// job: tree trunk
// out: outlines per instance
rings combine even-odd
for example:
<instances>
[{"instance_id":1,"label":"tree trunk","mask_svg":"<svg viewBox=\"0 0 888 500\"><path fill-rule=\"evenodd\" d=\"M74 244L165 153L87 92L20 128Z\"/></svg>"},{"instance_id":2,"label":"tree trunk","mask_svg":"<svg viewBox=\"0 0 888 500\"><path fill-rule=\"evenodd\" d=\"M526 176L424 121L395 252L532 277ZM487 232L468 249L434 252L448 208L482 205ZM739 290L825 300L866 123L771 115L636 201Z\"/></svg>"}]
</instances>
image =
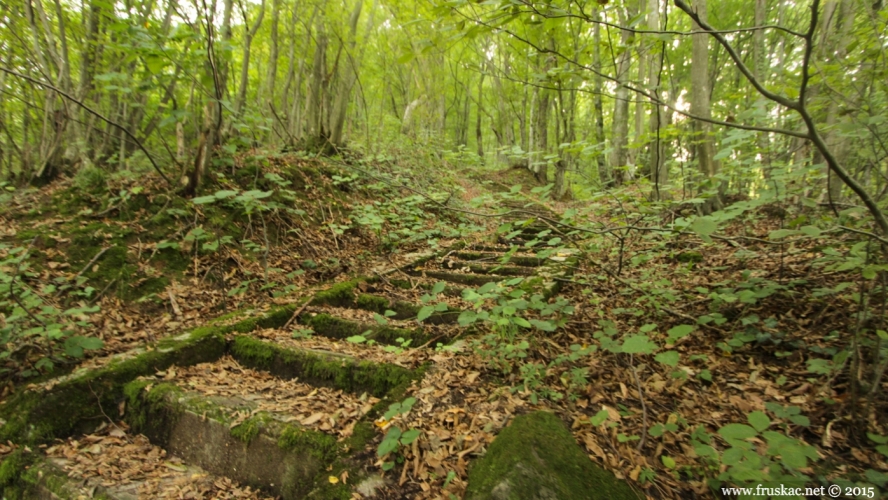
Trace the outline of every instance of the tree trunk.
<instances>
[{"instance_id":1,"label":"tree trunk","mask_svg":"<svg viewBox=\"0 0 888 500\"><path fill-rule=\"evenodd\" d=\"M317 143L318 147L326 144L326 133L323 129L322 123L322 108L324 100L324 83L326 71L326 51L328 42L323 17L317 21L317 41L311 69L310 79L308 83L309 89L305 107L304 140Z\"/></svg>"},{"instance_id":2,"label":"tree trunk","mask_svg":"<svg viewBox=\"0 0 888 500\"><path fill-rule=\"evenodd\" d=\"M596 7L593 12L593 19L595 23L593 27L593 67L596 73L593 77L593 103L594 107L593 118L594 141L598 144L602 144L606 142L606 138L604 130L603 107L602 95L603 93L603 85L601 57L601 47L600 24L596 22L600 20L600 11ZM602 186L606 187L611 185L612 181L612 176L608 166L607 157L603 154L597 154L595 157L599 180Z\"/></svg>"},{"instance_id":3,"label":"tree trunk","mask_svg":"<svg viewBox=\"0 0 888 500\"><path fill-rule=\"evenodd\" d=\"M709 59L709 35L705 33L692 35L691 90L691 113L705 119L711 118L710 99L710 86L708 67ZM704 177L711 180L718 172L718 164L713 158L714 154L712 140L710 136L711 128L709 123L695 119L692 123L694 134L694 140L692 149L700 171ZM707 0L694 0L694 7L702 21L706 21ZM703 212L708 213L721 207L720 197L714 196L703 208ZM693 23L693 30L702 30L697 24Z\"/></svg>"},{"instance_id":4,"label":"tree trunk","mask_svg":"<svg viewBox=\"0 0 888 500\"><path fill-rule=\"evenodd\" d=\"M363 5L363 0L358 0L349 20L349 39L347 44L345 69L341 72L335 100L332 111L331 130L331 142L335 147L343 146L343 131L348 104L351 96L352 88L356 80L360 62L363 52L362 48L360 56L351 54L357 43L357 25ZM368 34L373 26L368 24L367 29ZM371 13L376 10L372 7ZM372 14L371 19L368 23L372 23Z\"/></svg>"},{"instance_id":5,"label":"tree trunk","mask_svg":"<svg viewBox=\"0 0 888 500\"><path fill-rule=\"evenodd\" d=\"M627 30L621 30L621 37L622 52L618 56L616 72L617 87L615 94L615 104L613 116L613 130L612 153L610 164L614 171L614 180L619 186L626 177L624 173L628 167L627 162L629 103L629 92L626 87L629 77L631 65L631 46L634 40L634 34ZM634 12L618 9L621 24L626 24L627 20L634 17ZM627 10L632 8L630 3ZM621 170L618 174L617 169Z\"/></svg>"},{"instance_id":6,"label":"tree trunk","mask_svg":"<svg viewBox=\"0 0 888 500\"><path fill-rule=\"evenodd\" d=\"M483 140L481 124L482 126L483 98L483 82L486 74L482 72L479 77L476 119L476 124L475 131L477 147L477 153L482 164L484 164L484 159Z\"/></svg>"},{"instance_id":7,"label":"tree trunk","mask_svg":"<svg viewBox=\"0 0 888 500\"><path fill-rule=\"evenodd\" d=\"M252 41L261 25L264 16L266 1L262 0L259 13L255 22L251 28L247 28L248 24L247 11L243 9L243 14L245 33L245 37L243 43L243 56L238 91L235 108L235 113L237 117L241 117L243 112L243 108L245 104L248 81Z\"/></svg>"},{"instance_id":8,"label":"tree trunk","mask_svg":"<svg viewBox=\"0 0 888 500\"><path fill-rule=\"evenodd\" d=\"M669 199L669 195L665 188L668 183L668 170L665 164L665 142L660 138L660 133L665 121L663 106L653 102L649 124L650 137L648 144L648 161L651 181L654 185L653 200ZM661 51L665 49L665 40L652 46L655 50L650 54L650 69L649 80L655 97L660 98L660 74L662 67ZM648 0L648 27L652 30L662 30L659 12L660 4L659 0Z\"/></svg>"}]
</instances>

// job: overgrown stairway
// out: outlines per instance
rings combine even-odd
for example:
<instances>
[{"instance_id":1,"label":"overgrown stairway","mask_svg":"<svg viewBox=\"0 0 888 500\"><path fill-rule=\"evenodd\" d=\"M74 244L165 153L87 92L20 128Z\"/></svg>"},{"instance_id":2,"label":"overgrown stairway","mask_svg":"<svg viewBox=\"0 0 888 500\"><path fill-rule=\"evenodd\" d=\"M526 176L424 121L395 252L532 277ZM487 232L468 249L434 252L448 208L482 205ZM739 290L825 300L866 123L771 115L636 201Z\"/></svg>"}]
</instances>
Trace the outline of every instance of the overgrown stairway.
<instances>
[{"instance_id":1,"label":"overgrown stairway","mask_svg":"<svg viewBox=\"0 0 888 500\"><path fill-rule=\"evenodd\" d=\"M354 487L365 494L377 485L359 465L373 455L374 423L390 405L402 400L409 385L430 368L429 356L423 354L466 334L460 319L472 304L464 299L464 290L502 282L548 298L558 291L558 277L570 273L571 253L556 249L552 228L527 215L524 208L508 230L489 243L456 246L441 252L416 255L411 264L336 284L299 303L268 311L244 311L140 351L112 359L101 368L77 372L12 396L0 409L5 422L0 429L0 440L24 444L0 466L0 484L6 484L5 498L87 498L100 494L107 498L255 498L349 498ZM376 343L398 352L419 354L395 363L376 358L369 349L340 352L336 346ZM316 347L306 347L305 339L314 339Z\"/></svg>"}]
</instances>

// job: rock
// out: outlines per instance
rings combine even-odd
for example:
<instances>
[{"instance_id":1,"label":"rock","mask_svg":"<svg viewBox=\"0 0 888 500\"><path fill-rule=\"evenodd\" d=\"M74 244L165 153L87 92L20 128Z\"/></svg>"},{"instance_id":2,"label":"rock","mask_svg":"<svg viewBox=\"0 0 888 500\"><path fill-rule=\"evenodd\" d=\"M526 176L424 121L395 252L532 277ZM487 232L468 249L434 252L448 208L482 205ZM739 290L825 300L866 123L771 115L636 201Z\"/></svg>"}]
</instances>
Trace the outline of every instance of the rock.
<instances>
[{"instance_id":1,"label":"rock","mask_svg":"<svg viewBox=\"0 0 888 500\"><path fill-rule=\"evenodd\" d=\"M375 498L378 490L386 485L385 479L379 476L370 476L363 480L356 486L355 491L367 498Z\"/></svg>"},{"instance_id":2,"label":"rock","mask_svg":"<svg viewBox=\"0 0 888 500\"><path fill-rule=\"evenodd\" d=\"M470 470L465 500L566 500L589 499L616 500L637 500L643 498L632 490L626 482L616 479L613 474L596 465L581 449L560 419L552 413L538 411L515 418L511 425L502 431L490 446L485 456L473 464Z\"/></svg>"}]
</instances>

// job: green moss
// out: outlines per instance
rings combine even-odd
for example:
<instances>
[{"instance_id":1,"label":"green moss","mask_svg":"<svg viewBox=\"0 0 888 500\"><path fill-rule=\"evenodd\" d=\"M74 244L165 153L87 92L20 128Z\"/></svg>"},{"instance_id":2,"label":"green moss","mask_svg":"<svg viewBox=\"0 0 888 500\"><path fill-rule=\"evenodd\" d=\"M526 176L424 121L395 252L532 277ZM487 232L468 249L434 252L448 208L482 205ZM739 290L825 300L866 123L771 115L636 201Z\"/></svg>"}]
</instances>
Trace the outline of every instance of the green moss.
<instances>
[{"instance_id":1,"label":"green moss","mask_svg":"<svg viewBox=\"0 0 888 500\"><path fill-rule=\"evenodd\" d=\"M261 429L268 425L268 424L272 419L272 417L264 411L250 417L240 424L232 428L230 432L231 436L245 443L250 443L259 433Z\"/></svg>"},{"instance_id":2,"label":"green moss","mask_svg":"<svg viewBox=\"0 0 888 500\"><path fill-rule=\"evenodd\" d=\"M126 414L127 420L134 430L141 431L149 421L153 413L162 410L163 403L170 393L181 393L181 389L172 383L163 383L148 389L154 382L142 380L137 380L125 385L123 391L127 399L127 410Z\"/></svg>"},{"instance_id":3,"label":"green moss","mask_svg":"<svg viewBox=\"0 0 888 500\"><path fill-rule=\"evenodd\" d=\"M18 448L6 457L0 463L0 486L6 487L17 483L20 475L27 464L28 460L24 456L23 448Z\"/></svg>"},{"instance_id":4,"label":"green moss","mask_svg":"<svg viewBox=\"0 0 888 500\"><path fill-rule=\"evenodd\" d=\"M409 290L413 288L413 286L409 280L403 279L390 279L389 282L393 285L403 289Z\"/></svg>"},{"instance_id":5,"label":"green moss","mask_svg":"<svg viewBox=\"0 0 888 500\"><path fill-rule=\"evenodd\" d=\"M694 251L689 251L687 252L683 252L676 255L675 258L678 262L687 263L698 263L703 261L703 256L700 252Z\"/></svg>"},{"instance_id":6,"label":"green moss","mask_svg":"<svg viewBox=\"0 0 888 500\"><path fill-rule=\"evenodd\" d=\"M298 304L293 304L274 308L264 315L257 321L257 325L261 328L279 328L284 326L291 318Z\"/></svg>"},{"instance_id":7,"label":"green moss","mask_svg":"<svg viewBox=\"0 0 888 500\"><path fill-rule=\"evenodd\" d=\"M355 303L358 308L383 314L390 306L390 302L387 298L380 296L368 294L360 294Z\"/></svg>"},{"instance_id":8,"label":"green moss","mask_svg":"<svg viewBox=\"0 0 888 500\"><path fill-rule=\"evenodd\" d=\"M364 361L357 362L351 358L326 356L307 351L299 351L283 348L271 343L244 336L238 336L233 339L230 349L231 354L241 363L254 368L266 370L282 378L297 378L306 383L331 387L353 393L369 392L375 396L382 397L394 388L413 380L414 376L410 371L398 366Z\"/></svg>"},{"instance_id":9,"label":"green moss","mask_svg":"<svg viewBox=\"0 0 888 500\"><path fill-rule=\"evenodd\" d=\"M304 316L300 318L300 323L311 327L317 334L336 339L346 339L353 336L361 335L378 343L389 345L398 345L401 343L396 339L412 340L412 346L420 345L429 339L421 329L405 329L386 326L362 324L340 318L323 313L312 316Z\"/></svg>"},{"instance_id":10,"label":"green moss","mask_svg":"<svg viewBox=\"0 0 888 500\"><path fill-rule=\"evenodd\" d=\"M278 442L278 446L284 450L299 449L307 450L310 454L324 463L328 463L336 458L338 447L336 438L330 435L320 432L309 430L297 425L287 425L282 430Z\"/></svg>"},{"instance_id":11,"label":"green moss","mask_svg":"<svg viewBox=\"0 0 888 500\"><path fill-rule=\"evenodd\" d=\"M613 500L637 500L642 498L623 481L618 480L609 472L596 465L579 447L571 434L558 417L548 412L538 411L515 418L510 426L502 431L490 446L484 457L474 463L469 472L469 481L465 499L527 500L539 498L590 498L593 491L595 498L605 498Z\"/></svg>"},{"instance_id":12,"label":"green moss","mask_svg":"<svg viewBox=\"0 0 888 500\"><path fill-rule=\"evenodd\" d=\"M226 344L220 328L195 329L189 336L163 340L157 348L126 360L112 363L106 367L66 379L49 390L40 392L20 390L0 405L0 417L8 422L0 428L0 442L11 441L32 446L48 442L55 438L63 438L81 430L81 424L90 420L103 418L103 408L114 408L124 396L124 386L139 376L152 374L174 364L189 365L218 359L224 352Z\"/></svg>"},{"instance_id":13,"label":"green moss","mask_svg":"<svg viewBox=\"0 0 888 500\"><path fill-rule=\"evenodd\" d=\"M323 313L312 316L303 316L299 321L312 328L316 333L330 338L345 339L352 336L359 335L366 331L360 324Z\"/></svg>"},{"instance_id":14,"label":"green moss","mask_svg":"<svg viewBox=\"0 0 888 500\"><path fill-rule=\"evenodd\" d=\"M360 280L353 280L337 283L327 290L319 292L314 296L314 304L324 304L339 307L349 307L355 303L354 291Z\"/></svg>"}]
</instances>

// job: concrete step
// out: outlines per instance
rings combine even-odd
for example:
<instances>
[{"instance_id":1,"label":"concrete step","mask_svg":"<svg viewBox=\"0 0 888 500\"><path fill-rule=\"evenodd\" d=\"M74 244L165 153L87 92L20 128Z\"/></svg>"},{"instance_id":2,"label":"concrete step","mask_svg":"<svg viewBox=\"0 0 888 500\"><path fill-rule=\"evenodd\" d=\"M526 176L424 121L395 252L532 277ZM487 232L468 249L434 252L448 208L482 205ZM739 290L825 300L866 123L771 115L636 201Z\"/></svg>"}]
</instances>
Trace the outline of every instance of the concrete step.
<instances>
[{"instance_id":1,"label":"concrete step","mask_svg":"<svg viewBox=\"0 0 888 500\"><path fill-rule=\"evenodd\" d=\"M481 251L474 252L470 251L462 251L451 254L464 262L471 264L490 265L498 264L510 266L520 266L532 268L545 264L547 260L531 255L508 255L503 252Z\"/></svg>"},{"instance_id":2,"label":"concrete step","mask_svg":"<svg viewBox=\"0 0 888 500\"><path fill-rule=\"evenodd\" d=\"M91 435L65 441L48 448L29 468L21 483L21 498L32 498L46 500L100 498L114 500L201 498L234 499L252 499L269 498L268 494L238 483L228 478L214 475L167 452L149 441L147 437L127 432L125 427L109 425Z\"/></svg>"},{"instance_id":3,"label":"concrete step","mask_svg":"<svg viewBox=\"0 0 888 500\"><path fill-rule=\"evenodd\" d=\"M185 367L173 367L159 377L144 377L127 385L126 417L131 426L166 451L213 474L226 477L284 500L303 498L311 492L329 485L328 477L343 472L340 458L352 451L363 448L369 438L375 435L369 423L363 420L380 399L367 395L360 396L329 388L320 388L294 380L285 380L264 372L249 369L228 356L218 361Z\"/></svg>"}]
</instances>

